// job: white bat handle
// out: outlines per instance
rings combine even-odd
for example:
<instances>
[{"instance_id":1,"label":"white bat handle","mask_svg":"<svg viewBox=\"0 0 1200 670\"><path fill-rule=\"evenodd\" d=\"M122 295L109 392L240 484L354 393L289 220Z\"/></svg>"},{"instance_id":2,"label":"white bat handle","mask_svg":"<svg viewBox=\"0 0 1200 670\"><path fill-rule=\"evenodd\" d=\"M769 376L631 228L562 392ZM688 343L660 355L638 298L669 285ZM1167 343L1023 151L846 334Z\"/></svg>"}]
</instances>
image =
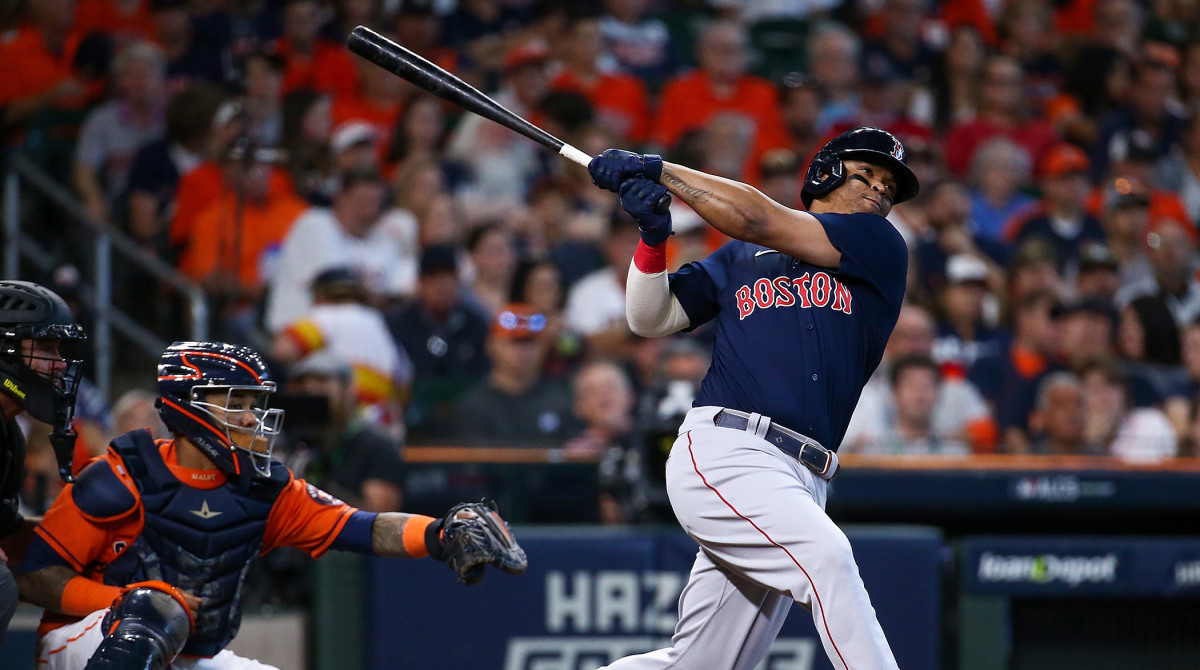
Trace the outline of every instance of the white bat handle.
<instances>
[{"instance_id":1,"label":"white bat handle","mask_svg":"<svg viewBox=\"0 0 1200 670\"><path fill-rule=\"evenodd\" d=\"M592 157L571 145L564 143L558 153L562 156L586 168L592 160Z\"/></svg>"}]
</instances>

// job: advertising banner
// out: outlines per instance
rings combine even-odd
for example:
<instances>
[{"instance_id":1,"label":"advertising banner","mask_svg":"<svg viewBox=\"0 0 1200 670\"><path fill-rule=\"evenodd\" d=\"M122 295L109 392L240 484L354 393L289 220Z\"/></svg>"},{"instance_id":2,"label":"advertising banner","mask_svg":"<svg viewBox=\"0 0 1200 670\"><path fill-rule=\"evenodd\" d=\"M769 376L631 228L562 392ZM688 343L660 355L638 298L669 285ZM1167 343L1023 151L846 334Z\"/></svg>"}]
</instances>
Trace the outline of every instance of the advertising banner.
<instances>
[{"instance_id":1,"label":"advertising banner","mask_svg":"<svg viewBox=\"0 0 1200 670\"><path fill-rule=\"evenodd\" d=\"M1113 537L1062 538L1046 537L996 537L971 537L963 543L963 586L968 592L1028 596L1096 595L1101 596L1200 596L1200 538L1180 539Z\"/></svg>"},{"instance_id":2,"label":"advertising banner","mask_svg":"<svg viewBox=\"0 0 1200 670\"><path fill-rule=\"evenodd\" d=\"M438 668L442 670L593 670L622 657L667 646L677 618L676 605L697 552L696 544L682 532L519 529L517 533L530 558L529 572L519 578L491 571L480 586L460 587L446 566L430 561L371 560L368 597L370 653L369 668ZM849 529L847 533L874 606L901 667L936 669L939 665L942 539L938 530L921 528ZM808 611L795 606L762 668L766 670L809 670L830 668Z\"/></svg>"}]
</instances>

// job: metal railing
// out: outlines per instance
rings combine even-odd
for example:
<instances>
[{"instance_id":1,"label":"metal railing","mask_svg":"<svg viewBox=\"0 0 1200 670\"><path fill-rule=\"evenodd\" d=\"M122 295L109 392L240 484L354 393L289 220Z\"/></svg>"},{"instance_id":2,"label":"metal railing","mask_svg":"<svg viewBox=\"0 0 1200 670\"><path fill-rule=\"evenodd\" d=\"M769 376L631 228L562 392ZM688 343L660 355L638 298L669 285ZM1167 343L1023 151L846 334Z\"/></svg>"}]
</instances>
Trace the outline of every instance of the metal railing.
<instances>
[{"instance_id":1,"label":"metal railing","mask_svg":"<svg viewBox=\"0 0 1200 670\"><path fill-rule=\"evenodd\" d=\"M70 190L55 180L24 154L9 151L5 161L3 223L4 233L3 272L5 277L17 277L22 256L43 271L53 271L59 262L20 230L22 182L36 191L81 225L92 237L92 281L81 286L80 297L95 317L88 337L93 341L95 354L93 382L104 400L108 401L111 388L114 357L113 330L123 336L140 349L157 358L168 343L114 306L112 291L114 254L130 265L146 272L177 291L186 299L189 315L189 337L194 340L207 340L209 312L207 297L201 288L128 236L107 223L94 219Z\"/></svg>"}]
</instances>

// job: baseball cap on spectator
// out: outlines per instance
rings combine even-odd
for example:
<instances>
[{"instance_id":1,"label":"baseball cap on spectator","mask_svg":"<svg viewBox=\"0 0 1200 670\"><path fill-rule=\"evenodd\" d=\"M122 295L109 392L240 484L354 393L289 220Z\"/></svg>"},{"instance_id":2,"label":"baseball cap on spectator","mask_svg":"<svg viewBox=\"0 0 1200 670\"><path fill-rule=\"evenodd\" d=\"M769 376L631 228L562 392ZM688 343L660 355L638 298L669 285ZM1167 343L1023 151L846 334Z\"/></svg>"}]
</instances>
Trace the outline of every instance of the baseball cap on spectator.
<instances>
[{"instance_id":1,"label":"baseball cap on spectator","mask_svg":"<svg viewBox=\"0 0 1200 670\"><path fill-rule=\"evenodd\" d=\"M947 260L945 273L947 284L980 283L985 283L988 276L987 266L982 260L972 255L959 253L952 256Z\"/></svg>"},{"instance_id":2,"label":"baseball cap on spectator","mask_svg":"<svg viewBox=\"0 0 1200 670\"><path fill-rule=\"evenodd\" d=\"M350 299L365 301L369 297L367 287L357 272L349 266L337 266L322 271L311 281L310 288L313 295L328 300Z\"/></svg>"},{"instance_id":3,"label":"baseball cap on spectator","mask_svg":"<svg viewBox=\"0 0 1200 670\"><path fill-rule=\"evenodd\" d=\"M1081 299L1057 303L1051 312L1052 318L1057 319L1083 313L1101 316L1108 318L1115 328L1118 320L1118 315L1113 305L1109 301L1098 297L1090 296Z\"/></svg>"},{"instance_id":4,"label":"baseball cap on spectator","mask_svg":"<svg viewBox=\"0 0 1200 670\"><path fill-rule=\"evenodd\" d=\"M1132 207L1149 207L1151 200L1149 195L1144 188L1137 187L1135 188L1128 188L1123 192L1117 191L1110 197L1108 205L1110 210L1121 209Z\"/></svg>"},{"instance_id":5,"label":"baseball cap on spectator","mask_svg":"<svg viewBox=\"0 0 1200 670\"><path fill-rule=\"evenodd\" d=\"M542 65L550 58L550 53L546 44L539 40L533 40L516 45L507 52L504 59L504 69L509 72L528 65Z\"/></svg>"},{"instance_id":6,"label":"baseball cap on spectator","mask_svg":"<svg viewBox=\"0 0 1200 670\"><path fill-rule=\"evenodd\" d=\"M510 303L501 309L492 320L490 331L490 336L494 338L524 340L536 338L546 328L547 322L545 315L538 312L532 306L522 303Z\"/></svg>"},{"instance_id":7,"label":"baseball cap on spectator","mask_svg":"<svg viewBox=\"0 0 1200 670\"><path fill-rule=\"evenodd\" d=\"M339 379L345 382L349 382L353 374L353 370L349 363L343 360L328 350L319 350L294 363L287 371L289 379L294 380L307 376Z\"/></svg>"},{"instance_id":8,"label":"baseball cap on spectator","mask_svg":"<svg viewBox=\"0 0 1200 670\"><path fill-rule=\"evenodd\" d=\"M1044 239L1039 237L1032 237L1019 245L1010 261L1009 269L1014 270L1043 263L1057 265L1057 256L1054 247Z\"/></svg>"},{"instance_id":9,"label":"baseball cap on spectator","mask_svg":"<svg viewBox=\"0 0 1200 670\"><path fill-rule=\"evenodd\" d=\"M1118 271L1119 263L1106 245L1096 242L1081 244L1078 253L1078 268L1080 274L1096 270Z\"/></svg>"},{"instance_id":10,"label":"baseball cap on spectator","mask_svg":"<svg viewBox=\"0 0 1200 670\"><path fill-rule=\"evenodd\" d=\"M379 140L379 133L372 125L362 121L348 121L336 126L330 140L330 148L334 155L340 154L351 148L364 145L373 145Z\"/></svg>"},{"instance_id":11,"label":"baseball cap on spectator","mask_svg":"<svg viewBox=\"0 0 1200 670\"><path fill-rule=\"evenodd\" d=\"M1048 150L1041 163L1041 174L1045 177L1058 177L1073 174L1085 174L1089 171L1091 166L1090 161L1082 149L1072 144L1066 143L1061 143Z\"/></svg>"},{"instance_id":12,"label":"baseball cap on spectator","mask_svg":"<svg viewBox=\"0 0 1200 670\"><path fill-rule=\"evenodd\" d=\"M428 246L422 253L419 266L419 275L428 276L440 274L458 274L458 264L457 249L452 245L442 244Z\"/></svg>"}]
</instances>

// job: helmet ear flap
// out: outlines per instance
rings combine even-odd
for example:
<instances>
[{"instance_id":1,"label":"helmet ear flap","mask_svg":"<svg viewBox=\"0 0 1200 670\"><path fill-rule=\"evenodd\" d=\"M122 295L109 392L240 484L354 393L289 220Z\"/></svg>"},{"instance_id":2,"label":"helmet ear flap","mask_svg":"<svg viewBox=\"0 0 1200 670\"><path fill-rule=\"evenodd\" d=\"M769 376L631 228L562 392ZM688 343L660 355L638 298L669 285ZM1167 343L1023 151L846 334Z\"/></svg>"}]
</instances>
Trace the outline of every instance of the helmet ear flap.
<instances>
[{"instance_id":1,"label":"helmet ear flap","mask_svg":"<svg viewBox=\"0 0 1200 670\"><path fill-rule=\"evenodd\" d=\"M804 207L810 207L813 200L824 196L842 185L846 181L845 167L841 159L833 152L823 150L814 157L807 170L801 196Z\"/></svg>"}]
</instances>

